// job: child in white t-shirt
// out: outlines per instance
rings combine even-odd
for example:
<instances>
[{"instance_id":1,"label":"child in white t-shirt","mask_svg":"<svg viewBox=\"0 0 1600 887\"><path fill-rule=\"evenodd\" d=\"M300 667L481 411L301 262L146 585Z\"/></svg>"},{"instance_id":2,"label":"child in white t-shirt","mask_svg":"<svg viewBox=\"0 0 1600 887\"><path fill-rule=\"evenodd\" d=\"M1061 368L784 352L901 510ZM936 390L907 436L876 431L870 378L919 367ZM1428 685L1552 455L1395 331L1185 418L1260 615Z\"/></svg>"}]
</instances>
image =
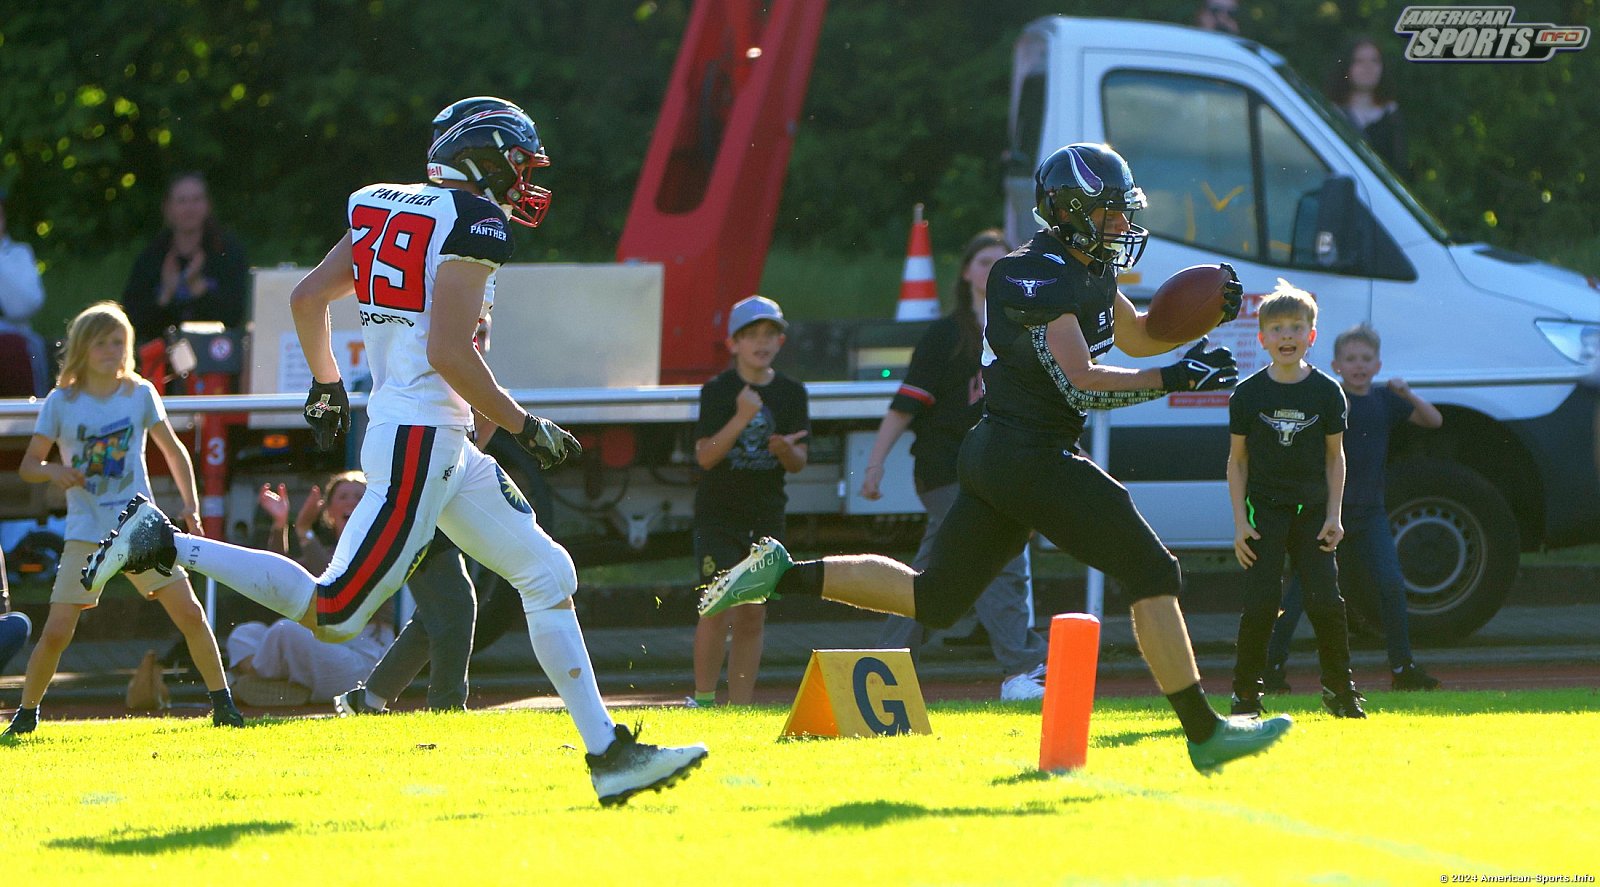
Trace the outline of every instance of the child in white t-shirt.
<instances>
[{"instance_id":1,"label":"child in white t-shirt","mask_svg":"<svg viewBox=\"0 0 1600 887\"><path fill-rule=\"evenodd\" d=\"M177 440L155 388L134 371L133 331L128 318L115 302L101 302L84 309L70 324L58 382L45 401L18 473L25 482L53 484L65 492L68 508L64 547L45 625L28 662L21 703L5 733L12 736L36 730L40 702L75 631L81 611L97 606L99 593L85 590L80 575L99 540L116 527L119 511L136 492L153 499L145 463L145 442L149 435L165 458L185 505L183 517L192 533L201 532L195 477L188 450ZM170 571L151 570L126 576L146 598L160 601L183 636L211 697L214 726L244 726L243 718L232 699L214 635L183 568L176 566ZM61 462L48 462L50 450L58 445Z\"/></svg>"}]
</instances>

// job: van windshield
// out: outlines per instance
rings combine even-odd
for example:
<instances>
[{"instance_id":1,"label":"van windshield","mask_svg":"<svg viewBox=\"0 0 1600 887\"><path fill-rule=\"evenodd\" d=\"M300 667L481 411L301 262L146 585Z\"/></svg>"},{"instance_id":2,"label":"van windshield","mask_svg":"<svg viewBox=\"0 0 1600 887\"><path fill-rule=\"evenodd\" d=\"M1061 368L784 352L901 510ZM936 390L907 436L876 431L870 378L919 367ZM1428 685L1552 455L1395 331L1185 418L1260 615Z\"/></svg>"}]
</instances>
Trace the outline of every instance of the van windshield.
<instances>
[{"instance_id":1,"label":"van windshield","mask_svg":"<svg viewBox=\"0 0 1600 887\"><path fill-rule=\"evenodd\" d=\"M1434 238L1445 244L1454 242L1447 229L1424 207L1419 203L1395 174L1320 91L1312 88L1281 58L1270 52L1262 52L1263 56L1279 73L1362 159L1378 178L1417 219Z\"/></svg>"}]
</instances>

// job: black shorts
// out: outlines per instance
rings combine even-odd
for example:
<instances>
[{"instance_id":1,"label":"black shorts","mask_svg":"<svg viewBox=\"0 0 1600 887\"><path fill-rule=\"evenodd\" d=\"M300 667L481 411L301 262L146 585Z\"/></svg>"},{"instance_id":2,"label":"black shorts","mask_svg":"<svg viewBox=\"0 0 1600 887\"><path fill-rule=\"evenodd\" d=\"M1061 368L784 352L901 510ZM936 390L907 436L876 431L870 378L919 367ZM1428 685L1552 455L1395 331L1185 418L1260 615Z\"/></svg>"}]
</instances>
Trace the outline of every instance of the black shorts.
<instances>
[{"instance_id":1,"label":"black shorts","mask_svg":"<svg viewBox=\"0 0 1600 887\"><path fill-rule=\"evenodd\" d=\"M1070 441L999 425L986 418L967 435L962 447L959 466L960 493L937 532L928 568L916 578L915 601L917 620L930 628L948 627L966 611L1007 563L1020 554L1034 530L1081 562L1110 576L1130 600L1178 594L1182 583L1177 562L1141 516L1124 487L1089 460L1077 454Z\"/></svg>"},{"instance_id":2,"label":"black shorts","mask_svg":"<svg viewBox=\"0 0 1600 887\"><path fill-rule=\"evenodd\" d=\"M781 520L754 528L713 524L695 525L692 530L693 550L698 575L697 580L701 585L708 582L717 574L732 567L749 554L752 544L767 535L782 541L785 534L785 523Z\"/></svg>"}]
</instances>

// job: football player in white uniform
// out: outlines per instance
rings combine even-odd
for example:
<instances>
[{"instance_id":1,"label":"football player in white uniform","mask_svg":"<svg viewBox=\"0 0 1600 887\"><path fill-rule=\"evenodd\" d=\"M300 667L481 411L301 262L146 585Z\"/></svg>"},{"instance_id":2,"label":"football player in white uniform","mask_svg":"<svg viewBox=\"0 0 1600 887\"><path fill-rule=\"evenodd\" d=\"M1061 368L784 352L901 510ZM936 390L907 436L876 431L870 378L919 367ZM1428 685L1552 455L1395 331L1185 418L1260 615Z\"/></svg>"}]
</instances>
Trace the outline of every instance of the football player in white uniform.
<instances>
[{"instance_id":1,"label":"football player in white uniform","mask_svg":"<svg viewBox=\"0 0 1600 887\"><path fill-rule=\"evenodd\" d=\"M497 382L473 339L486 310L486 287L513 250L506 221L536 228L550 205L550 191L532 183L534 172L549 165L532 120L516 106L501 100L449 127L429 148L426 184L375 184L352 193L347 206L349 231L291 293L290 308L314 381L304 412L321 449L337 446L349 427L349 401L330 344L328 305L355 293L373 382L360 461L369 482L324 574L317 578L282 556L177 532L154 504L136 496L84 570L84 586L97 589L120 570L169 569L174 562L214 578L251 598L312 628L326 641L351 638L401 585L424 553L437 525L469 556L503 576L522 593L532 647L582 735L595 789L603 805L624 803L633 793L668 786L704 760L705 746L663 747L638 743L634 734L611 719L601 699L572 602L578 578L570 555L535 523L531 506L497 464L469 443L474 411L506 430L547 469L582 451L576 439L553 422L527 414Z\"/></svg>"}]
</instances>

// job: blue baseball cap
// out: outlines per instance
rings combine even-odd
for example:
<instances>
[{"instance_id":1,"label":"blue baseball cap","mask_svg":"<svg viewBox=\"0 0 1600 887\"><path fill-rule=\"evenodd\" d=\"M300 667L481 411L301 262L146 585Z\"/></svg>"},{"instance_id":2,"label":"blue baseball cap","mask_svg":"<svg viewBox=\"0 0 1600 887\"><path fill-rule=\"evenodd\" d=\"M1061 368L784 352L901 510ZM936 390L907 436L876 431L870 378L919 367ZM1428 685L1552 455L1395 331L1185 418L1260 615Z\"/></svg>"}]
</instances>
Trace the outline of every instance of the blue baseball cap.
<instances>
[{"instance_id":1,"label":"blue baseball cap","mask_svg":"<svg viewBox=\"0 0 1600 887\"><path fill-rule=\"evenodd\" d=\"M757 295L742 300L734 305L729 313L728 335L733 338L738 331L751 324L763 320L769 320L777 324L782 329L787 330L787 324L779 305L770 299Z\"/></svg>"}]
</instances>

